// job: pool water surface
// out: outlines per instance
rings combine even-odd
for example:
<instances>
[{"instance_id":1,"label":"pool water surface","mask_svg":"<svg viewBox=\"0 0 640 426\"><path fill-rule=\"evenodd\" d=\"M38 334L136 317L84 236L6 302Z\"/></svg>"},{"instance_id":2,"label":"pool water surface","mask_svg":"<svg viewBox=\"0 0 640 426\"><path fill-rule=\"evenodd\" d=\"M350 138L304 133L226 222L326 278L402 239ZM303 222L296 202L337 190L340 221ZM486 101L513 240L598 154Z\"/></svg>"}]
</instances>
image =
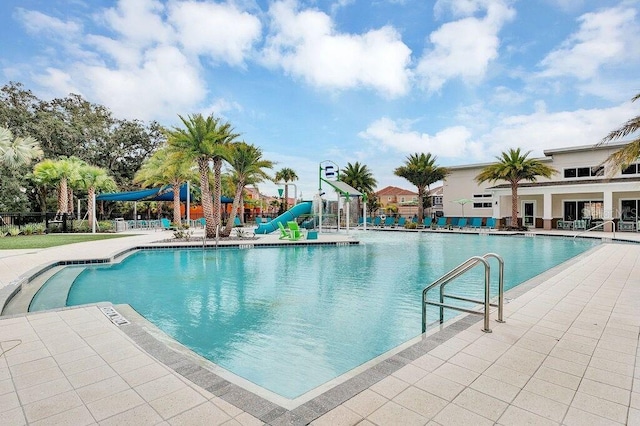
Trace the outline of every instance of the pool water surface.
<instances>
[{"instance_id":1,"label":"pool water surface","mask_svg":"<svg viewBox=\"0 0 640 426\"><path fill-rule=\"evenodd\" d=\"M66 306L108 301L115 304L127 303L166 333L195 352L239 376L286 398L295 398L421 334L421 293L423 288L471 256L494 252L505 259L505 289L510 288L593 247L598 241L535 236L535 238L434 233L357 232L362 244L354 246L310 246L204 250L141 250L117 264L68 267L63 271L82 267L69 291ZM450 292L482 299L483 270L479 267L449 285ZM39 300L45 300L48 287L55 288L57 273L40 291L32 303L31 310L41 309ZM497 267L492 267L492 286L497 287ZM435 321L438 308L431 308L429 319ZM60 280L69 279L67 273L60 273Z\"/></svg>"}]
</instances>

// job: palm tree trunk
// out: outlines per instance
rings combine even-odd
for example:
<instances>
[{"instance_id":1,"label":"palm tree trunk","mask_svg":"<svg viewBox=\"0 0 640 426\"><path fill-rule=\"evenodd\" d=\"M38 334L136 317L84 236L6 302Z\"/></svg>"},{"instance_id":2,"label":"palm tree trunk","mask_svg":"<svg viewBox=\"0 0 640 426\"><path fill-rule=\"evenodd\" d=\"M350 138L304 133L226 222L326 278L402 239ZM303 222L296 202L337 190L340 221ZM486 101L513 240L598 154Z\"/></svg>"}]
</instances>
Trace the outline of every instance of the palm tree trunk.
<instances>
[{"instance_id":1,"label":"palm tree trunk","mask_svg":"<svg viewBox=\"0 0 640 426\"><path fill-rule=\"evenodd\" d=\"M232 206L232 210L226 225L222 234L222 236L228 237L234 224L238 209L242 200L242 194L244 186L244 182L238 182L236 186L236 190Z\"/></svg>"},{"instance_id":2,"label":"palm tree trunk","mask_svg":"<svg viewBox=\"0 0 640 426\"><path fill-rule=\"evenodd\" d=\"M289 181L285 181L284 196L285 197L284 202L284 211L286 211L289 209L288 200L288 187L287 182Z\"/></svg>"},{"instance_id":3,"label":"palm tree trunk","mask_svg":"<svg viewBox=\"0 0 640 426\"><path fill-rule=\"evenodd\" d=\"M58 213L66 213L67 211L68 198L67 183L67 178L62 178L59 183L58 194Z\"/></svg>"},{"instance_id":4,"label":"palm tree trunk","mask_svg":"<svg viewBox=\"0 0 640 426\"><path fill-rule=\"evenodd\" d=\"M421 224L423 223L424 213L424 192L425 192L423 187L418 187L418 223Z\"/></svg>"},{"instance_id":5,"label":"palm tree trunk","mask_svg":"<svg viewBox=\"0 0 640 426\"><path fill-rule=\"evenodd\" d=\"M174 224L179 225L181 224L180 203L180 192L181 182L174 182L172 186L173 188L173 220Z\"/></svg>"},{"instance_id":6,"label":"palm tree trunk","mask_svg":"<svg viewBox=\"0 0 640 426\"><path fill-rule=\"evenodd\" d=\"M514 227L518 227L518 183L516 182L512 182L511 184L512 206L512 213L511 226Z\"/></svg>"},{"instance_id":7,"label":"palm tree trunk","mask_svg":"<svg viewBox=\"0 0 640 426\"><path fill-rule=\"evenodd\" d=\"M95 187L91 185L88 189L88 205L87 210L89 229L93 229L94 214L93 205L93 200L95 196Z\"/></svg>"},{"instance_id":8,"label":"palm tree trunk","mask_svg":"<svg viewBox=\"0 0 640 426\"><path fill-rule=\"evenodd\" d=\"M214 226L220 226L221 222L221 176L222 158L215 158L213 162L214 168L214 183L213 206Z\"/></svg>"},{"instance_id":9,"label":"palm tree trunk","mask_svg":"<svg viewBox=\"0 0 640 426\"><path fill-rule=\"evenodd\" d=\"M210 191L208 178L209 170L208 159L199 159L198 163L200 178L201 193L203 212L206 224L205 231L206 238L211 238L215 237L215 231L216 227L214 223L213 202Z\"/></svg>"},{"instance_id":10,"label":"palm tree trunk","mask_svg":"<svg viewBox=\"0 0 640 426\"><path fill-rule=\"evenodd\" d=\"M69 185L68 189L67 204L67 210L66 208L67 213L72 214L74 210L73 199L73 187L72 189Z\"/></svg>"}]
</instances>

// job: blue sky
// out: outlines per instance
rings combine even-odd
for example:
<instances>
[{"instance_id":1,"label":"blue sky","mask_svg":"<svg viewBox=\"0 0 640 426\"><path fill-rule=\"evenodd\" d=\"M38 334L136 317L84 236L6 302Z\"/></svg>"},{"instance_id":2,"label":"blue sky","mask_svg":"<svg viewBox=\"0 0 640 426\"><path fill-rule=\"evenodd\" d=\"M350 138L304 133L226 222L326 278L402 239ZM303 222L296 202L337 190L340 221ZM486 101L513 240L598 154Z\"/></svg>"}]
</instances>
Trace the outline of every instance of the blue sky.
<instances>
[{"instance_id":1,"label":"blue sky","mask_svg":"<svg viewBox=\"0 0 640 426\"><path fill-rule=\"evenodd\" d=\"M104 0L3 0L0 4L0 84L18 80L43 100L78 93L90 101L108 106L117 117L158 121L167 126L178 125L177 114L214 113L231 122L244 140L262 148L267 158L277 162L276 170L288 166L299 174L298 189L308 199L317 189L318 163L330 159L341 166L358 161L371 168L381 188L389 184L414 189L410 184L392 173L412 152L431 152L443 166L490 161L503 150L517 146L541 156L544 149L593 144L638 112L638 105L628 102L640 89L640 2L636 0L333 0L214 1ZM274 185L263 184L260 190L275 196Z\"/></svg>"}]
</instances>

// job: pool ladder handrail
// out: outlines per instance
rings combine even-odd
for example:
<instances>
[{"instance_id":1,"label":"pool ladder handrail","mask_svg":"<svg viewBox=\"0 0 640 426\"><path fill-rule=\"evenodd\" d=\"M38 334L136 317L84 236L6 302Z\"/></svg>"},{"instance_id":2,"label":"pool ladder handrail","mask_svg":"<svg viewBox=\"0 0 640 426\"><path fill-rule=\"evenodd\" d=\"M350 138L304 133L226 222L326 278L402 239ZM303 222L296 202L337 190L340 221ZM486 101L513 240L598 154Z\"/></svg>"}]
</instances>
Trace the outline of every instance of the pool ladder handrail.
<instances>
[{"instance_id":1,"label":"pool ladder handrail","mask_svg":"<svg viewBox=\"0 0 640 426\"><path fill-rule=\"evenodd\" d=\"M574 239L580 235L584 234L597 228L602 227L607 223L609 223L613 224L613 239L615 239L616 225L616 223L612 220L607 220L584 231L577 234L573 236L573 240Z\"/></svg>"},{"instance_id":2,"label":"pool ladder handrail","mask_svg":"<svg viewBox=\"0 0 640 426\"><path fill-rule=\"evenodd\" d=\"M426 322L427 318L426 309L427 305L439 306L439 321L441 325L444 320L444 308L452 309L473 314L484 315L484 326L483 331L488 333L492 332L489 326L489 306L498 307L498 315L497 322L504 323L503 316L504 292L504 261L502 257L495 253L488 253L482 256L474 256L459 265L425 288L422 292L422 333L426 332ZM444 293L445 286L454 279L472 269L479 264L483 264L485 269L484 278L485 283L484 300L482 301ZM487 258L497 258L499 266L498 303L496 304L490 302L490 265ZM484 305L483 311L468 309L443 303L445 298L453 299L471 302ZM435 287L439 287L440 291L440 302L432 302L427 300L427 293Z\"/></svg>"}]
</instances>

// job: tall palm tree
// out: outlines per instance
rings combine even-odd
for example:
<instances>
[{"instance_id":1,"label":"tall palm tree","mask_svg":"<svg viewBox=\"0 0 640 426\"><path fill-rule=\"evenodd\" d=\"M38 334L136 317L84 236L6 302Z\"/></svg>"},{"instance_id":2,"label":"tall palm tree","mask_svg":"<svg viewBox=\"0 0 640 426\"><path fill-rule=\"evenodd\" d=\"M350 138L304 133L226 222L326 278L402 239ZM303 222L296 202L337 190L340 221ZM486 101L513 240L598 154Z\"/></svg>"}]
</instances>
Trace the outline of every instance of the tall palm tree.
<instances>
[{"instance_id":1,"label":"tall palm tree","mask_svg":"<svg viewBox=\"0 0 640 426\"><path fill-rule=\"evenodd\" d=\"M361 165L358 161L355 164L347 163L347 166L341 170L340 176L340 180L346 183L364 194L369 194L373 192L377 184L377 182L372 173L366 165ZM358 211L361 212L361 198L358 198Z\"/></svg>"},{"instance_id":2,"label":"tall palm tree","mask_svg":"<svg viewBox=\"0 0 640 426\"><path fill-rule=\"evenodd\" d=\"M298 180L298 176L294 170L290 168L284 168L275 173L275 181L278 182L282 181L285 183L284 198L284 209L285 211L289 209L288 200L289 202L288 193L288 182Z\"/></svg>"},{"instance_id":3,"label":"tall palm tree","mask_svg":"<svg viewBox=\"0 0 640 426\"><path fill-rule=\"evenodd\" d=\"M143 187L170 185L173 191L173 221L176 225L181 223L180 200L180 189L183 183L197 180L197 174L192 169L195 164L181 152L168 145L157 151L148 159L143 164L134 177L134 181L141 183Z\"/></svg>"},{"instance_id":4,"label":"tall palm tree","mask_svg":"<svg viewBox=\"0 0 640 426\"><path fill-rule=\"evenodd\" d=\"M416 153L408 156L404 165L395 169L394 174L407 180L417 187L418 191L418 219L419 223L423 223L424 213L424 198L428 193L430 189L430 185L445 178L449 172L447 169L436 164L437 157L431 155L431 153Z\"/></svg>"},{"instance_id":5,"label":"tall palm tree","mask_svg":"<svg viewBox=\"0 0 640 426\"><path fill-rule=\"evenodd\" d=\"M520 148L514 149L512 148L496 157L498 162L485 167L481 171L475 178L476 182L481 183L489 181L494 182L501 180L509 182L511 186L512 206L511 223L513 227L517 227L518 221L518 189L519 183L523 180L536 182L538 177L543 177L548 178L557 173L556 170L542 163L540 160L527 158L530 152L522 153Z\"/></svg>"},{"instance_id":6,"label":"tall palm tree","mask_svg":"<svg viewBox=\"0 0 640 426\"><path fill-rule=\"evenodd\" d=\"M609 156L605 162L611 166L613 175L617 170L626 168L640 157L640 134L623 147ZM640 115L630 119L619 128L611 132L598 143L602 144L622 138L628 135L636 133L640 128ZM632 103L640 98L640 93L632 97Z\"/></svg>"},{"instance_id":7,"label":"tall palm tree","mask_svg":"<svg viewBox=\"0 0 640 426\"><path fill-rule=\"evenodd\" d=\"M93 208L93 201L97 190L111 192L117 190L117 186L115 180L108 174L106 170L99 167L88 165L84 165L78 170L79 177L77 181L81 186L81 188L86 190L88 195L88 209L87 209L89 228L93 229L93 223L95 215Z\"/></svg>"},{"instance_id":8,"label":"tall palm tree","mask_svg":"<svg viewBox=\"0 0 640 426\"><path fill-rule=\"evenodd\" d=\"M223 231L221 236L229 236L234 223L237 212L242 200L242 195L246 185L254 185L265 180L270 178L264 169L271 169L274 164L273 162L262 158L262 153L261 149L253 145L243 142L235 143L231 151L229 161L232 168L232 178L235 183L235 191L231 214Z\"/></svg>"},{"instance_id":9,"label":"tall palm tree","mask_svg":"<svg viewBox=\"0 0 640 426\"><path fill-rule=\"evenodd\" d=\"M179 116L185 128L175 127L167 132L169 144L185 154L189 158L197 162L200 179L203 211L206 222L206 237L211 238L215 236L216 229L220 224L221 169L222 161L227 155L228 147L239 135L234 133L229 123L223 123L212 115L205 118L200 114L194 114L186 118ZM212 197L209 185L210 162L213 162L214 170L214 193Z\"/></svg>"},{"instance_id":10,"label":"tall palm tree","mask_svg":"<svg viewBox=\"0 0 640 426\"><path fill-rule=\"evenodd\" d=\"M6 128L0 127L0 164L4 165L10 169L17 169L22 166L30 164L32 160L39 158L43 156L43 152L39 144L34 138L29 136L24 138L18 137L14 138L12 132Z\"/></svg>"}]
</instances>

